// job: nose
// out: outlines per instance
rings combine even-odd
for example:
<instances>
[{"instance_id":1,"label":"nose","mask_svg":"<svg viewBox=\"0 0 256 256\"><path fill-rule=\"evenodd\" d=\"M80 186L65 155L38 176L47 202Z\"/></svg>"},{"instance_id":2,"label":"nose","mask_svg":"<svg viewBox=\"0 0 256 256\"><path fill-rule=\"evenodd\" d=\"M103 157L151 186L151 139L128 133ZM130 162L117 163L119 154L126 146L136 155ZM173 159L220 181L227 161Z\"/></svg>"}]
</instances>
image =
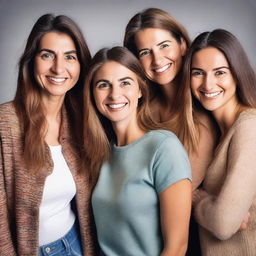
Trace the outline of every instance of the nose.
<instances>
[{"instance_id":1,"label":"nose","mask_svg":"<svg viewBox=\"0 0 256 256\"><path fill-rule=\"evenodd\" d=\"M162 53L161 55L160 51L152 51L153 60L153 64L156 66L157 66L161 65L162 59Z\"/></svg>"},{"instance_id":2,"label":"nose","mask_svg":"<svg viewBox=\"0 0 256 256\"><path fill-rule=\"evenodd\" d=\"M214 87L214 79L215 81L214 77L209 74L206 74L203 81L203 87L205 91L211 91Z\"/></svg>"},{"instance_id":3,"label":"nose","mask_svg":"<svg viewBox=\"0 0 256 256\"><path fill-rule=\"evenodd\" d=\"M65 68L65 60L63 58L57 57L54 60L54 61L51 68L54 73L57 74L62 74L64 72Z\"/></svg>"},{"instance_id":4,"label":"nose","mask_svg":"<svg viewBox=\"0 0 256 256\"><path fill-rule=\"evenodd\" d=\"M120 94L120 88L117 86L113 84L112 85L111 89L109 93L109 98L112 100L117 100L119 98Z\"/></svg>"}]
</instances>

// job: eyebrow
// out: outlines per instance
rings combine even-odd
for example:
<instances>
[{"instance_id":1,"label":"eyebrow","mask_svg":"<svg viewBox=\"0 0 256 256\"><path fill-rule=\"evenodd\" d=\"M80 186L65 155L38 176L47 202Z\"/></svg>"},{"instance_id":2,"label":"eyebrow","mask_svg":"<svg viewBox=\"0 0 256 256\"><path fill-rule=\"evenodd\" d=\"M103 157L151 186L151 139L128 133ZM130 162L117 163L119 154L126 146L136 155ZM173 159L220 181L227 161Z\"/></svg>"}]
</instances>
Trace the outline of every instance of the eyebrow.
<instances>
[{"instance_id":1,"label":"eyebrow","mask_svg":"<svg viewBox=\"0 0 256 256\"><path fill-rule=\"evenodd\" d=\"M95 85L96 85L101 82L109 83L110 85L110 81L105 79L101 79L97 81L96 80Z\"/></svg>"},{"instance_id":2,"label":"eyebrow","mask_svg":"<svg viewBox=\"0 0 256 256\"><path fill-rule=\"evenodd\" d=\"M134 81L132 78L127 76L128 77L121 78L117 80L119 81L123 81L127 79L129 79L133 81Z\"/></svg>"},{"instance_id":3,"label":"eyebrow","mask_svg":"<svg viewBox=\"0 0 256 256\"><path fill-rule=\"evenodd\" d=\"M171 43L173 41L167 40L165 40L161 42L156 45L159 46L164 43L169 42Z\"/></svg>"},{"instance_id":4,"label":"eyebrow","mask_svg":"<svg viewBox=\"0 0 256 256\"><path fill-rule=\"evenodd\" d=\"M104 79L101 79L97 81L96 80L95 85L101 82L103 82L111 84L112 83L108 80ZM129 79L133 81L135 81L130 77L126 77L118 79L118 81L123 81L127 79Z\"/></svg>"},{"instance_id":5,"label":"eyebrow","mask_svg":"<svg viewBox=\"0 0 256 256\"><path fill-rule=\"evenodd\" d=\"M47 52L54 54L55 54L55 51L45 48L41 49L37 52L40 53L44 51ZM71 50L69 51L63 53L65 54L77 54L77 51L75 50Z\"/></svg>"},{"instance_id":6,"label":"eyebrow","mask_svg":"<svg viewBox=\"0 0 256 256\"><path fill-rule=\"evenodd\" d=\"M230 69L230 68L226 66L222 66L220 67L214 68L213 71L214 71L225 68L226 69ZM203 69L195 67L193 67L192 66L191 71L193 70L197 70L204 71Z\"/></svg>"},{"instance_id":7,"label":"eyebrow","mask_svg":"<svg viewBox=\"0 0 256 256\"><path fill-rule=\"evenodd\" d=\"M156 45L159 46L164 43L169 42L171 43L173 41L167 40L165 40L161 42ZM140 52L145 50L149 50L149 48L143 48L139 50L138 53L140 53Z\"/></svg>"}]
</instances>

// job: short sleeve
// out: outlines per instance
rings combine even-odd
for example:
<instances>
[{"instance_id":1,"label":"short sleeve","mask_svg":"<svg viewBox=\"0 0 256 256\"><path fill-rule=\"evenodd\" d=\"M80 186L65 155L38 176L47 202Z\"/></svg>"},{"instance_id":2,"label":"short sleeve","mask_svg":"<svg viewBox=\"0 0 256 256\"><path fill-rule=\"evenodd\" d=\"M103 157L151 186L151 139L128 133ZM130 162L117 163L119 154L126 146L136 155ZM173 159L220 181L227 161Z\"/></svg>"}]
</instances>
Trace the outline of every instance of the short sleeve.
<instances>
[{"instance_id":1,"label":"short sleeve","mask_svg":"<svg viewBox=\"0 0 256 256\"><path fill-rule=\"evenodd\" d=\"M153 169L152 167L155 188L158 194L162 192L170 186L179 181L183 179L188 179L192 182L191 169L187 153L181 143L175 135L171 136L167 136L160 144L156 151L155 156L153 160Z\"/></svg>"}]
</instances>

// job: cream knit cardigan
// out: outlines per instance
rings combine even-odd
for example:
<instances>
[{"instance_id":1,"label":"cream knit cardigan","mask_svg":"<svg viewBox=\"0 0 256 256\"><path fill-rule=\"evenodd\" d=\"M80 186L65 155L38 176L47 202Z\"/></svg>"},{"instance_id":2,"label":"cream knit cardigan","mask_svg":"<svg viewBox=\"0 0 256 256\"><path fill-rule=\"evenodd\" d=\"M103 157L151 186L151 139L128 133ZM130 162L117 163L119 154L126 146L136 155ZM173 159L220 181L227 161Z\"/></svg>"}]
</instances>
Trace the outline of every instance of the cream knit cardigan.
<instances>
[{"instance_id":1,"label":"cream knit cardigan","mask_svg":"<svg viewBox=\"0 0 256 256\"><path fill-rule=\"evenodd\" d=\"M203 256L256 256L256 109L252 109L243 111L228 132L228 133L217 149L213 160L209 167L204 181L203 188L208 193L199 193L199 198L195 203L195 217L200 226L200 239ZM248 228L243 231L238 231L244 217L249 210L251 215Z\"/></svg>"}]
</instances>

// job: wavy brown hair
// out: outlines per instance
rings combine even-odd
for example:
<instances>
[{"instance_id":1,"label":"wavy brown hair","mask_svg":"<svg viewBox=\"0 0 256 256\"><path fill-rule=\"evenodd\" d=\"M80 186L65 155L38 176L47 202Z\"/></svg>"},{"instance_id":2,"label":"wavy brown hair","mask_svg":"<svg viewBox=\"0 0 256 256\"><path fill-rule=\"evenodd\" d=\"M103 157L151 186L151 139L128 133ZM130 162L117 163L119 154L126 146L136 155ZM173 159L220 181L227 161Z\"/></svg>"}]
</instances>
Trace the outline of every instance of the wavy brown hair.
<instances>
[{"instance_id":1,"label":"wavy brown hair","mask_svg":"<svg viewBox=\"0 0 256 256\"><path fill-rule=\"evenodd\" d=\"M198 134L197 123L199 122L193 115L192 103L190 95L190 90L185 91L182 82L181 84L182 71L182 67L175 79L180 85L177 89L177 93L173 99L172 107L170 110L171 119L161 125L174 132L179 138L187 150L189 152L197 150L198 140ZM147 28L157 28L169 31L172 36L176 39L177 43L181 44L183 39L188 49L191 43L188 33L184 27L171 15L163 10L156 8L149 8L138 13L131 18L126 27L124 39L124 45L138 57L138 50L135 41L135 36L137 32ZM158 98L161 100L166 100L165 96L158 85L152 82L150 89L150 94L152 98Z\"/></svg>"},{"instance_id":2,"label":"wavy brown hair","mask_svg":"<svg viewBox=\"0 0 256 256\"><path fill-rule=\"evenodd\" d=\"M16 94L14 100L14 104L20 123L23 137L24 151L24 158L28 169L38 171L43 169L45 161L45 130L46 126L45 107L43 104L41 95L42 93L41 88L38 84L34 76L34 62L39 46L41 38L47 33L52 32L64 33L70 36L74 42L77 52L80 65L80 76L76 85L66 94L64 102L65 108L66 108L69 120L72 124L72 130L73 140L79 147L79 139L81 142L82 130L82 92L84 85L85 76L88 70L88 66L91 59L90 53L82 33L76 23L71 19L64 15L55 16L52 14L45 14L38 19L34 25L30 33L23 53L19 62L19 69Z\"/></svg>"},{"instance_id":3,"label":"wavy brown hair","mask_svg":"<svg viewBox=\"0 0 256 256\"><path fill-rule=\"evenodd\" d=\"M94 184L98 176L99 170L102 163L109 158L111 148L110 143L116 140L116 137L111 122L98 111L96 106L93 94L94 82L94 78L99 69L106 63L110 61L116 62L124 66L136 74L141 92L142 96L139 100L137 112L137 118L139 127L145 131L154 130L160 128L151 118L149 107L149 93L147 79L138 59L126 48L117 46L112 48L104 48L97 52L92 61L86 81L84 92L84 148L85 162L90 165L90 177L93 184Z\"/></svg>"}]
</instances>

